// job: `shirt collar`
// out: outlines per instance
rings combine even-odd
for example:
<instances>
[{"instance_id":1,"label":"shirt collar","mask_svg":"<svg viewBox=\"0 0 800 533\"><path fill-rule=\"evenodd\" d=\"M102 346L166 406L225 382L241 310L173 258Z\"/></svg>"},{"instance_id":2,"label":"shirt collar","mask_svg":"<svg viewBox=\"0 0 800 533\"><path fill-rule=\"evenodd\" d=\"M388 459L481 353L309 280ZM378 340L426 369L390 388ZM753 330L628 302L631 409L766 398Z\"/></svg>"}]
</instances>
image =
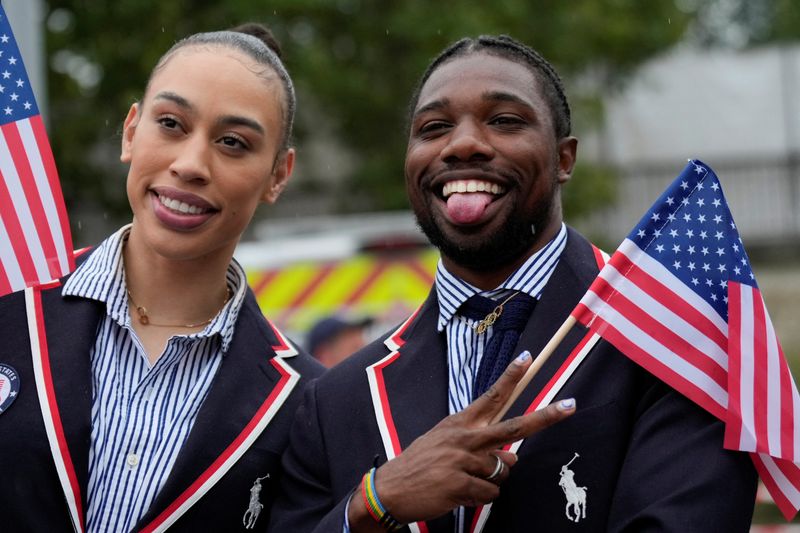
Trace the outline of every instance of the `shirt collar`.
<instances>
[{"instance_id":1,"label":"shirt collar","mask_svg":"<svg viewBox=\"0 0 800 533\"><path fill-rule=\"evenodd\" d=\"M62 294L86 298L106 303L106 314L121 326L130 328L130 320L122 251L131 227L129 223L104 240L74 272L65 283ZM234 327L245 298L247 285L245 272L236 260L232 260L228 267L226 277L232 296L215 318L201 331L186 336L190 338L203 338L220 335L222 353L226 352L233 337Z\"/></svg>"},{"instance_id":2,"label":"shirt collar","mask_svg":"<svg viewBox=\"0 0 800 533\"><path fill-rule=\"evenodd\" d=\"M458 308L470 297L476 294L481 293L491 297L506 291L517 291L524 292L538 300L558 261L566 245L568 235L566 225L562 222L560 232L541 249L531 256L503 282L493 290L487 291L482 291L447 271L440 258L435 275L435 284L439 305L439 318L437 326L439 331L443 331L455 314Z\"/></svg>"}]
</instances>

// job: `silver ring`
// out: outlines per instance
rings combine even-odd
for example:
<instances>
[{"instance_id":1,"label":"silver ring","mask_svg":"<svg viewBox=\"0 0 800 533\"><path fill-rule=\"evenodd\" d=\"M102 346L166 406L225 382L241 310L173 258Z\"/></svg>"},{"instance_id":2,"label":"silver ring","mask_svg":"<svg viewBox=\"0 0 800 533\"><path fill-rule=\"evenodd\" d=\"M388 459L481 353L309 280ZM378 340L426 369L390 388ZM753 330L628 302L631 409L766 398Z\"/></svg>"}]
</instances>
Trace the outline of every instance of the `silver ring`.
<instances>
[{"instance_id":1,"label":"silver ring","mask_svg":"<svg viewBox=\"0 0 800 533\"><path fill-rule=\"evenodd\" d=\"M485 478L487 482L488 481L492 482L496 480L502 473L504 471L505 465L504 461L498 456L494 455L497 462L494 470L489 476Z\"/></svg>"}]
</instances>

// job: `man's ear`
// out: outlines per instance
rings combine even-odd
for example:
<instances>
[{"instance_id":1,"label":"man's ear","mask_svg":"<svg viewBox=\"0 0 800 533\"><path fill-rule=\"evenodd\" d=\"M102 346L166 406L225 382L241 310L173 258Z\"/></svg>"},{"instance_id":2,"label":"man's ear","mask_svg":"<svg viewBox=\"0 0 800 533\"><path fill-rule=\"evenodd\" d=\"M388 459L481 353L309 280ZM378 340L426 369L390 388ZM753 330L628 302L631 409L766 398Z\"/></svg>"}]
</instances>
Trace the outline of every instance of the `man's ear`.
<instances>
[{"instance_id":1,"label":"man's ear","mask_svg":"<svg viewBox=\"0 0 800 533\"><path fill-rule=\"evenodd\" d=\"M578 139L572 136L563 138L558 141L558 155L559 159L558 166L558 180L559 184L564 184L570 179L576 162Z\"/></svg>"},{"instance_id":2,"label":"man's ear","mask_svg":"<svg viewBox=\"0 0 800 533\"><path fill-rule=\"evenodd\" d=\"M131 106L123 124L123 131L122 135L120 160L124 163L129 163L131 159L131 147L136 128L140 119L139 110L139 103L135 102Z\"/></svg>"},{"instance_id":3,"label":"man's ear","mask_svg":"<svg viewBox=\"0 0 800 533\"><path fill-rule=\"evenodd\" d=\"M280 155L277 158L270 177L270 183L262 197L262 202L273 204L277 200L287 184L292 173L295 161L295 149L289 148Z\"/></svg>"}]
</instances>

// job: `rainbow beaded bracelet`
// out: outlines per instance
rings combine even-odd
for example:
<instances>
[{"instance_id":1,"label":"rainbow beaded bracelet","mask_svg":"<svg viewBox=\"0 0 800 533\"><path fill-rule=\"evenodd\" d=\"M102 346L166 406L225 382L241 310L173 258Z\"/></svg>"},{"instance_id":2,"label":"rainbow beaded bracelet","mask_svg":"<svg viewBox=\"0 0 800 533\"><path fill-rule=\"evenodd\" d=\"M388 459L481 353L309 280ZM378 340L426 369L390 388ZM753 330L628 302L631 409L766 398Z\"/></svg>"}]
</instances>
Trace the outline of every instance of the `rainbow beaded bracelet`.
<instances>
[{"instance_id":1,"label":"rainbow beaded bracelet","mask_svg":"<svg viewBox=\"0 0 800 533\"><path fill-rule=\"evenodd\" d=\"M402 526L381 503L375 488L375 475L376 469L374 466L363 476L361 485L363 498L368 511L372 518L388 531L393 532L399 530Z\"/></svg>"}]
</instances>

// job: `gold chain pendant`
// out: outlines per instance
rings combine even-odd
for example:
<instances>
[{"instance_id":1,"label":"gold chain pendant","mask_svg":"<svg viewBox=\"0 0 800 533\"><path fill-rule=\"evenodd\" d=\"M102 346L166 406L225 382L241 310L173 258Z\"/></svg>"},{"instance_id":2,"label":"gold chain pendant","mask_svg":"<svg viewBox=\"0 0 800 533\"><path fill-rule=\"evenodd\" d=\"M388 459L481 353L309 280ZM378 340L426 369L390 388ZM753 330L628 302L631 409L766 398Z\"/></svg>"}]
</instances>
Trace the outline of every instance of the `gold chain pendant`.
<instances>
[{"instance_id":1,"label":"gold chain pendant","mask_svg":"<svg viewBox=\"0 0 800 533\"><path fill-rule=\"evenodd\" d=\"M495 307L493 311L486 315L486 317L478 322L473 328L477 334L482 334L491 326L495 323L502 313L504 308L503 305L520 293L517 291L512 294L508 297L505 300Z\"/></svg>"},{"instance_id":2,"label":"gold chain pendant","mask_svg":"<svg viewBox=\"0 0 800 533\"><path fill-rule=\"evenodd\" d=\"M504 305L500 304L474 327L474 330L479 334L484 333L488 328L493 325L502 313Z\"/></svg>"}]
</instances>

